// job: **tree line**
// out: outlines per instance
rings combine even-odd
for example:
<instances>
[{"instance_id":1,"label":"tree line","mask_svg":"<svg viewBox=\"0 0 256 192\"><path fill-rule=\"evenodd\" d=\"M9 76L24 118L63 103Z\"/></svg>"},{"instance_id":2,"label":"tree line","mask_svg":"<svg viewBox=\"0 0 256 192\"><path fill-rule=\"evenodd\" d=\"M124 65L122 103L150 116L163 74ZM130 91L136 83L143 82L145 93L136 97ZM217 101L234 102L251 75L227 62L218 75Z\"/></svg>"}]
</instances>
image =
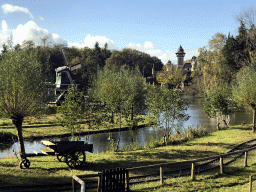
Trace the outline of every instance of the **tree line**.
<instances>
[{"instance_id":1,"label":"tree line","mask_svg":"<svg viewBox=\"0 0 256 192\"><path fill-rule=\"evenodd\" d=\"M57 110L62 113L62 117L59 122L70 130L72 135L81 128L79 122L85 119L89 122L89 128L92 128L94 123L103 124L108 121L110 126L118 121L121 128L124 118L130 127L135 127L142 119L138 116L146 107L147 87L144 82L144 77L150 76L153 65L160 70L164 64L157 58L136 50L128 49L124 49L120 51L109 51L106 44L104 48L100 48L97 42L94 49L84 48L85 49L70 48L66 48L62 45L56 45L52 47L44 46L34 47L33 42L25 42L24 45L12 47L5 46L1 54L0 63L0 106L1 116L12 119L17 131L21 155L25 155L25 151L22 133L22 124L25 117L43 114L47 104L51 99L48 93L47 86L45 82L54 81L55 77L55 68L65 65L60 50L64 48L66 56L70 65L80 62L83 68L75 73L75 81L86 84L86 88L82 92L78 92L76 87L70 87L66 99ZM156 102L157 97L151 95L150 102ZM165 94L158 94L162 98ZM23 157L24 163L27 159ZM176 95L181 96L178 92Z\"/></svg>"},{"instance_id":2,"label":"tree line","mask_svg":"<svg viewBox=\"0 0 256 192\"><path fill-rule=\"evenodd\" d=\"M112 69L112 68L135 69L136 66L138 66L141 73L144 77L148 77L152 75L152 67L154 66L156 70L161 70L164 65L163 64L160 59L154 56L152 57L148 54L134 49L126 48L120 51L116 50L108 50L108 44L106 43L103 48L100 48L98 42L96 42L94 48L90 48L86 47L83 48L67 47L63 44L56 44L52 46L47 46L47 38L41 38L42 44L41 46L35 46L35 44L32 40L24 41L22 45L16 44L18 45L13 46L11 41L7 44L2 44L2 52L0 55L0 59L10 50L15 50L25 52L31 52L36 53L42 67L41 68L45 81L55 83L55 69L61 66L64 66L65 64L61 50L63 49L67 59L69 66L79 63L81 63L82 68L78 69L72 74L75 84L79 84L82 88L86 89L91 86L94 77L98 69L101 69L105 66Z\"/></svg>"},{"instance_id":3,"label":"tree line","mask_svg":"<svg viewBox=\"0 0 256 192\"><path fill-rule=\"evenodd\" d=\"M256 91L255 93L256 64L256 39L255 16L256 9L252 7L243 11L235 17L239 23L238 34L235 36L228 34L228 36L222 33L216 33L209 41L207 47L200 48L198 59L200 61L199 66L201 70L196 72L196 76L201 78L203 83L202 89L205 94L205 99L204 110L209 117L226 116L232 112L234 108L241 106L248 107L253 110L253 131L255 131ZM226 121L224 117L224 123Z\"/></svg>"}]
</instances>

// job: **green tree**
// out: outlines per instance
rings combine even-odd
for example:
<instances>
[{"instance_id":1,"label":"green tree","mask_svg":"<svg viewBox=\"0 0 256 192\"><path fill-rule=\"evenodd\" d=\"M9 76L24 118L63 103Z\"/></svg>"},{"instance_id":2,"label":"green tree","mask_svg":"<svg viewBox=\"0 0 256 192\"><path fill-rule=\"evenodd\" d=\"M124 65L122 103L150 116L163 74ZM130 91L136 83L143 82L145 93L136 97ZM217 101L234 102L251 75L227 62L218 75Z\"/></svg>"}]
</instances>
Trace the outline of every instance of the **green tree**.
<instances>
[{"instance_id":1,"label":"green tree","mask_svg":"<svg viewBox=\"0 0 256 192\"><path fill-rule=\"evenodd\" d=\"M175 87L179 86L182 80L183 80L182 69L176 66L172 65L171 66L168 70L169 71L162 71L158 72L157 76L156 77L157 82L158 82L162 85L167 85L171 87Z\"/></svg>"},{"instance_id":2,"label":"green tree","mask_svg":"<svg viewBox=\"0 0 256 192\"><path fill-rule=\"evenodd\" d=\"M86 103L88 107L88 103L85 102L85 98L82 93L83 92L78 92L76 86L73 86L69 87L65 95L65 99L57 109L58 113L62 114L61 115L58 119L58 123L62 126L66 128L71 134L73 139L74 139L74 135L81 132L81 124L84 120L85 115Z\"/></svg>"},{"instance_id":3,"label":"green tree","mask_svg":"<svg viewBox=\"0 0 256 192\"><path fill-rule=\"evenodd\" d=\"M8 46L5 44L2 45L3 49L1 52L2 52L2 55L8 52Z\"/></svg>"},{"instance_id":4,"label":"green tree","mask_svg":"<svg viewBox=\"0 0 256 192\"><path fill-rule=\"evenodd\" d=\"M203 109L207 116L213 118L217 117L217 119L220 117L222 117L223 121L227 127L228 125L227 118L231 113L232 105L231 98L231 94L230 86L226 84L219 87L214 90L207 95L207 93L205 96L204 107ZM219 128L219 122L217 122L217 128Z\"/></svg>"},{"instance_id":5,"label":"green tree","mask_svg":"<svg viewBox=\"0 0 256 192\"><path fill-rule=\"evenodd\" d=\"M23 155L25 154L25 150L22 133L22 124L25 117L37 114L41 112L44 107L47 100L47 91L44 84L44 78L41 72L41 65L38 59L36 51L32 51L28 53L14 50L15 51L8 51L3 57L0 63L0 111L1 115L8 117L11 119L16 128L17 132L20 150L20 154Z\"/></svg>"},{"instance_id":6,"label":"green tree","mask_svg":"<svg viewBox=\"0 0 256 192\"><path fill-rule=\"evenodd\" d=\"M153 86L149 85L147 89L147 93L145 102L147 107L148 113L152 116L157 120L157 124L162 127L164 140L165 145L167 145L169 136L170 136L172 130L170 124L173 126L175 120L182 121L184 121L188 119L188 115L185 114L186 109L187 111L187 106L184 101L181 97L181 93L182 93L180 89L169 89L165 87Z\"/></svg>"},{"instance_id":7,"label":"green tree","mask_svg":"<svg viewBox=\"0 0 256 192\"><path fill-rule=\"evenodd\" d=\"M163 66L163 64L160 60L155 57L152 57L148 54L139 51L134 49L124 49L120 51L116 51L112 53L111 57L106 60L106 66L110 68L115 68L119 69L123 67L127 68L131 70L135 69L136 66L138 66L141 73L144 77L148 77L152 76L152 69L154 64L154 69L157 71L161 70Z\"/></svg>"},{"instance_id":8,"label":"green tree","mask_svg":"<svg viewBox=\"0 0 256 192\"><path fill-rule=\"evenodd\" d=\"M42 38L40 38L43 45L44 48L47 44L47 41L49 38L50 37L46 36Z\"/></svg>"},{"instance_id":9,"label":"green tree","mask_svg":"<svg viewBox=\"0 0 256 192\"><path fill-rule=\"evenodd\" d=\"M239 68L239 69L245 65L247 64L245 63L250 63L249 60L249 54L247 50L246 42L247 30L243 22L241 22L238 31L238 35L236 37L237 44L237 48L235 54L235 59Z\"/></svg>"},{"instance_id":10,"label":"green tree","mask_svg":"<svg viewBox=\"0 0 256 192\"><path fill-rule=\"evenodd\" d=\"M213 36L213 37L208 43L208 49L205 47L199 49L199 54L198 59L200 62L199 67L201 68L203 76L204 88L204 92L208 93L220 86L221 84L226 83L230 83L232 79L232 72L231 67L227 64L226 59L222 51L225 45L226 37L223 33L218 33Z\"/></svg>"},{"instance_id":11,"label":"green tree","mask_svg":"<svg viewBox=\"0 0 256 192\"><path fill-rule=\"evenodd\" d=\"M31 40L24 40L22 43L22 49L26 51L29 50L33 49L34 47L35 49L35 43Z\"/></svg>"},{"instance_id":12,"label":"green tree","mask_svg":"<svg viewBox=\"0 0 256 192\"><path fill-rule=\"evenodd\" d=\"M254 65L245 67L238 72L237 77L237 84L233 86L233 98L236 103L237 101L238 106L246 106L253 110L253 132L255 132L256 116L256 91L255 87L256 77L256 69Z\"/></svg>"},{"instance_id":13,"label":"green tree","mask_svg":"<svg viewBox=\"0 0 256 192\"><path fill-rule=\"evenodd\" d=\"M134 71L127 70L115 71L106 67L102 70L98 71L97 76L94 80L93 87L92 87L95 99L99 101L104 104L104 108L102 110L103 115L102 120L110 122L110 126L113 126L115 122L114 121L117 117L120 129L122 124L122 117L126 118L127 121L133 126L138 119L135 117L140 111L143 105L143 97L144 91L143 93L142 77L138 69Z\"/></svg>"},{"instance_id":14,"label":"green tree","mask_svg":"<svg viewBox=\"0 0 256 192\"><path fill-rule=\"evenodd\" d=\"M236 61L235 56L237 48L237 40L232 36L234 35L230 36L230 32L227 38L226 42L222 50L223 55L225 58L225 64L230 67L230 70L231 68L232 72L234 72L238 71L240 67L238 65Z\"/></svg>"}]
</instances>

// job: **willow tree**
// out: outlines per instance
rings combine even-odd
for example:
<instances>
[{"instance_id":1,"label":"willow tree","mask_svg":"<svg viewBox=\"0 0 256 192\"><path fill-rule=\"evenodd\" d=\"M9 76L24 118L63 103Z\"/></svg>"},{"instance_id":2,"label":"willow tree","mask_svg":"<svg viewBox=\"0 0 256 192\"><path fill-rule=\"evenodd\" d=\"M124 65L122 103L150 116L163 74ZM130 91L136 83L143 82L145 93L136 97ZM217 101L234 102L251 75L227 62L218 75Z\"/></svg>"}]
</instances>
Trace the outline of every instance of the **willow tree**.
<instances>
[{"instance_id":1,"label":"willow tree","mask_svg":"<svg viewBox=\"0 0 256 192\"><path fill-rule=\"evenodd\" d=\"M164 86L165 87L153 86L149 86L147 89L147 93L145 101L147 107L148 113L152 116L157 120L157 124L162 127L164 141L165 145L167 145L169 136L170 136L172 129L171 125L169 124L174 125L174 121L176 120L180 121L184 121L188 120L189 116L185 113L187 109L187 105L181 97L182 93L180 89L169 89Z\"/></svg>"},{"instance_id":2,"label":"willow tree","mask_svg":"<svg viewBox=\"0 0 256 192\"><path fill-rule=\"evenodd\" d=\"M253 110L253 126L252 131L255 132L256 122L256 91L255 87L256 77L256 70L255 66L247 66L249 67L245 67L238 72L237 77L237 83L233 88L233 93L234 101L235 101L241 106L246 106Z\"/></svg>"},{"instance_id":3,"label":"willow tree","mask_svg":"<svg viewBox=\"0 0 256 192\"><path fill-rule=\"evenodd\" d=\"M210 94L205 94L204 108L203 109L205 113L206 113L208 117L213 118L217 117L217 129L219 129L220 122L219 124L218 120L221 117L226 127L228 127L229 122L227 122L227 120L232 111L232 105L233 103L231 99L231 87L227 84L223 84L217 88L209 93Z\"/></svg>"},{"instance_id":4,"label":"willow tree","mask_svg":"<svg viewBox=\"0 0 256 192\"><path fill-rule=\"evenodd\" d=\"M40 112L45 101L47 93L45 88L44 79L41 74L41 66L37 58L37 52L33 51L28 52L14 51L11 50L4 54L0 63L0 111L1 115L10 118L15 126L16 127L20 150L21 158L24 160L25 149L23 140L22 131L22 124L25 117L37 114Z\"/></svg>"},{"instance_id":5,"label":"willow tree","mask_svg":"<svg viewBox=\"0 0 256 192\"><path fill-rule=\"evenodd\" d=\"M110 126L114 125L115 117L119 118L115 123L119 123L119 127L121 128L122 122L122 118L125 118L128 123L132 127L136 125L140 119L136 117L139 113L143 106L144 101L143 100L144 90L143 86L142 77L138 68L134 70L112 70L106 67L102 70L98 71L97 76L93 84L93 88L94 98L104 104L103 110L103 114L105 119L102 118L103 122L110 121Z\"/></svg>"}]
</instances>

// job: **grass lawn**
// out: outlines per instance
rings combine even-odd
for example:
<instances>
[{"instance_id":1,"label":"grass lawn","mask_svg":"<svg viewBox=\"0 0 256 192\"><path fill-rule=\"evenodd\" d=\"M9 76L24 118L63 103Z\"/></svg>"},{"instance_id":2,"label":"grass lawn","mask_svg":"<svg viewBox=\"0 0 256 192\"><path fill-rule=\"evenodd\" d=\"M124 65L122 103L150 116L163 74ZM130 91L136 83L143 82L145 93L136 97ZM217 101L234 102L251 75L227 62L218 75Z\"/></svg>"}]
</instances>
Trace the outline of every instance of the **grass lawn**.
<instances>
[{"instance_id":1,"label":"grass lawn","mask_svg":"<svg viewBox=\"0 0 256 192\"><path fill-rule=\"evenodd\" d=\"M65 134L70 134L70 131L68 130L64 127L60 126L40 127L40 124L41 125L48 125L55 124L56 119L54 115L45 115L39 118L31 117L25 118L23 125L24 126L39 126L39 127L33 128L23 128L22 134L23 133L24 138L32 137L51 136ZM9 128L7 129L4 127L9 126L14 126L11 121L10 119L3 118L1 119L0 120L0 132L9 132L15 135L17 134L16 129L14 128ZM98 126L91 129L88 128L90 127L86 124L82 124L82 127L81 132L107 130L111 127L107 125L107 124L103 126ZM144 119L143 121L138 123L138 125L149 125L153 123L153 122L149 117L145 115L140 115L142 116L140 117ZM122 121L122 127L126 127L128 126L124 119ZM119 128L119 122L118 122L111 128Z\"/></svg>"},{"instance_id":2,"label":"grass lawn","mask_svg":"<svg viewBox=\"0 0 256 192\"><path fill-rule=\"evenodd\" d=\"M220 153L224 153L239 144L252 139L256 138L256 133L251 133L251 125L246 125L242 126L233 126L228 129L215 132L201 138L197 138L178 145L164 146L152 149L146 149L137 151L123 152L110 152L94 154L87 154L86 164L82 169L76 170L72 170L64 163L59 163L55 156L37 157L29 158L31 165L29 169L19 169L17 158L4 158L0 159L0 186L5 185L18 185L22 184L27 185L61 183L71 183L71 179L73 175L77 175L97 173L103 169L107 169L119 167L134 167L167 162L172 162L196 159L208 156L216 155ZM248 189L248 180L250 174L256 174L256 160L255 156L256 152L252 151L249 155L248 163L249 167L243 168L243 158L224 168L225 174L221 175L217 173L213 173L197 176L196 181L191 182L189 177L183 177L166 180L164 186L159 186L159 182L154 182L136 185L131 189L134 191L218 191L239 191ZM130 175L141 175L153 171L149 169L143 170L144 169L131 172Z\"/></svg>"}]
</instances>

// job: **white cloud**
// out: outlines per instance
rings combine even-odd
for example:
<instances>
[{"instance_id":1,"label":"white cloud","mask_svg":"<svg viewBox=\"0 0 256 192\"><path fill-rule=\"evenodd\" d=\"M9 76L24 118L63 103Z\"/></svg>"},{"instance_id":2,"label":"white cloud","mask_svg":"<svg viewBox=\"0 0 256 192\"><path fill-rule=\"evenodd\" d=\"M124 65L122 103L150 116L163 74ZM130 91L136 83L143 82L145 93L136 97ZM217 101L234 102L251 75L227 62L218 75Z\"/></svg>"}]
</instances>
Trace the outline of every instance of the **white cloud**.
<instances>
[{"instance_id":1,"label":"white cloud","mask_svg":"<svg viewBox=\"0 0 256 192\"><path fill-rule=\"evenodd\" d=\"M3 20L2 23L1 29L3 30L0 30L0 50L2 49L2 45L5 44L7 44L8 36L9 38L8 34L8 30L9 32L8 26L5 20Z\"/></svg>"},{"instance_id":2,"label":"white cloud","mask_svg":"<svg viewBox=\"0 0 256 192\"><path fill-rule=\"evenodd\" d=\"M66 41L59 37L59 35L55 34L50 34L47 29L43 29L37 26L35 22L31 21L30 21L23 25L18 25L17 28L12 31L14 45L19 44L21 45L24 40L33 40L36 46L41 45L42 45L42 42L40 38L43 38L48 37L47 43L50 45L57 44L67 44L67 41Z\"/></svg>"},{"instance_id":3,"label":"white cloud","mask_svg":"<svg viewBox=\"0 0 256 192\"><path fill-rule=\"evenodd\" d=\"M144 52L150 55L151 56L155 56L159 58L164 63L162 64L166 64L168 60L172 60L170 61L175 64L177 63L176 51L166 50L157 49L153 44L153 43L149 41L145 41L145 43L144 44L136 43L130 43L125 47L129 48L136 49L140 51ZM185 56L184 60L190 59L194 56L197 56L198 54L198 49L194 49L190 50L185 50L186 55ZM178 47L177 48L178 50Z\"/></svg>"},{"instance_id":4,"label":"white cloud","mask_svg":"<svg viewBox=\"0 0 256 192\"><path fill-rule=\"evenodd\" d=\"M40 28L34 21L30 21L23 25L21 24L17 26L17 28L12 30L12 35L13 45L19 44L21 45L24 40L32 40L35 44L35 46L42 45L41 38L49 37L46 43L49 45L58 44L64 44L70 47L84 48L85 47L94 48L95 43L98 42L100 47L104 47L105 43L107 43L109 49L114 49L118 50L118 49L114 42L110 39L104 36L95 36L87 35L85 38L83 43L73 42L75 43L69 43L65 40L61 38L58 34L52 34L46 29ZM144 44L136 43L129 43L124 47L129 48L136 49L140 51L144 52L152 56L157 56L165 65L169 59L173 64L177 63L176 51L167 50L163 50L155 47L153 43L146 40ZM8 29L8 26L5 20L3 19L0 34L0 51L2 48L2 44L7 42L10 33L10 29ZM186 54L185 56L185 60L190 59L194 56L198 56L198 49L185 49Z\"/></svg>"},{"instance_id":5,"label":"white cloud","mask_svg":"<svg viewBox=\"0 0 256 192\"><path fill-rule=\"evenodd\" d=\"M18 6L14 6L10 4L5 4L1 6L5 14L6 14L10 12L22 12L28 14L32 19L34 18L31 12L26 8Z\"/></svg>"},{"instance_id":6,"label":"white cloud","mask_svg":"<svg viewBox=\"0 0 256 192\"><path fill-rule=\"evenodd\" d=\"M84 43L78 43L76 42L72 43L68 43L68 46L71 47L73 46L79 48L89 47L90 48L94 48L96 42L98 42L100 47L104 47L105 43L109 44L108 45L108 48L111 49L118 49L114 42L110 39L105 37L106 36L95 36L87 35L84 40Z\"/></svg>"},{"instance_id":7,"label":"white cloud","mask_svg":"<svg viewBox=\"0 0 256 192\"><path fill-rule=\"evenodd\" d=\"M8 33L8 26L5 20L3 20L2 23L2 33L5 35L9 34Z\"/></svg>"}]
</instances>

